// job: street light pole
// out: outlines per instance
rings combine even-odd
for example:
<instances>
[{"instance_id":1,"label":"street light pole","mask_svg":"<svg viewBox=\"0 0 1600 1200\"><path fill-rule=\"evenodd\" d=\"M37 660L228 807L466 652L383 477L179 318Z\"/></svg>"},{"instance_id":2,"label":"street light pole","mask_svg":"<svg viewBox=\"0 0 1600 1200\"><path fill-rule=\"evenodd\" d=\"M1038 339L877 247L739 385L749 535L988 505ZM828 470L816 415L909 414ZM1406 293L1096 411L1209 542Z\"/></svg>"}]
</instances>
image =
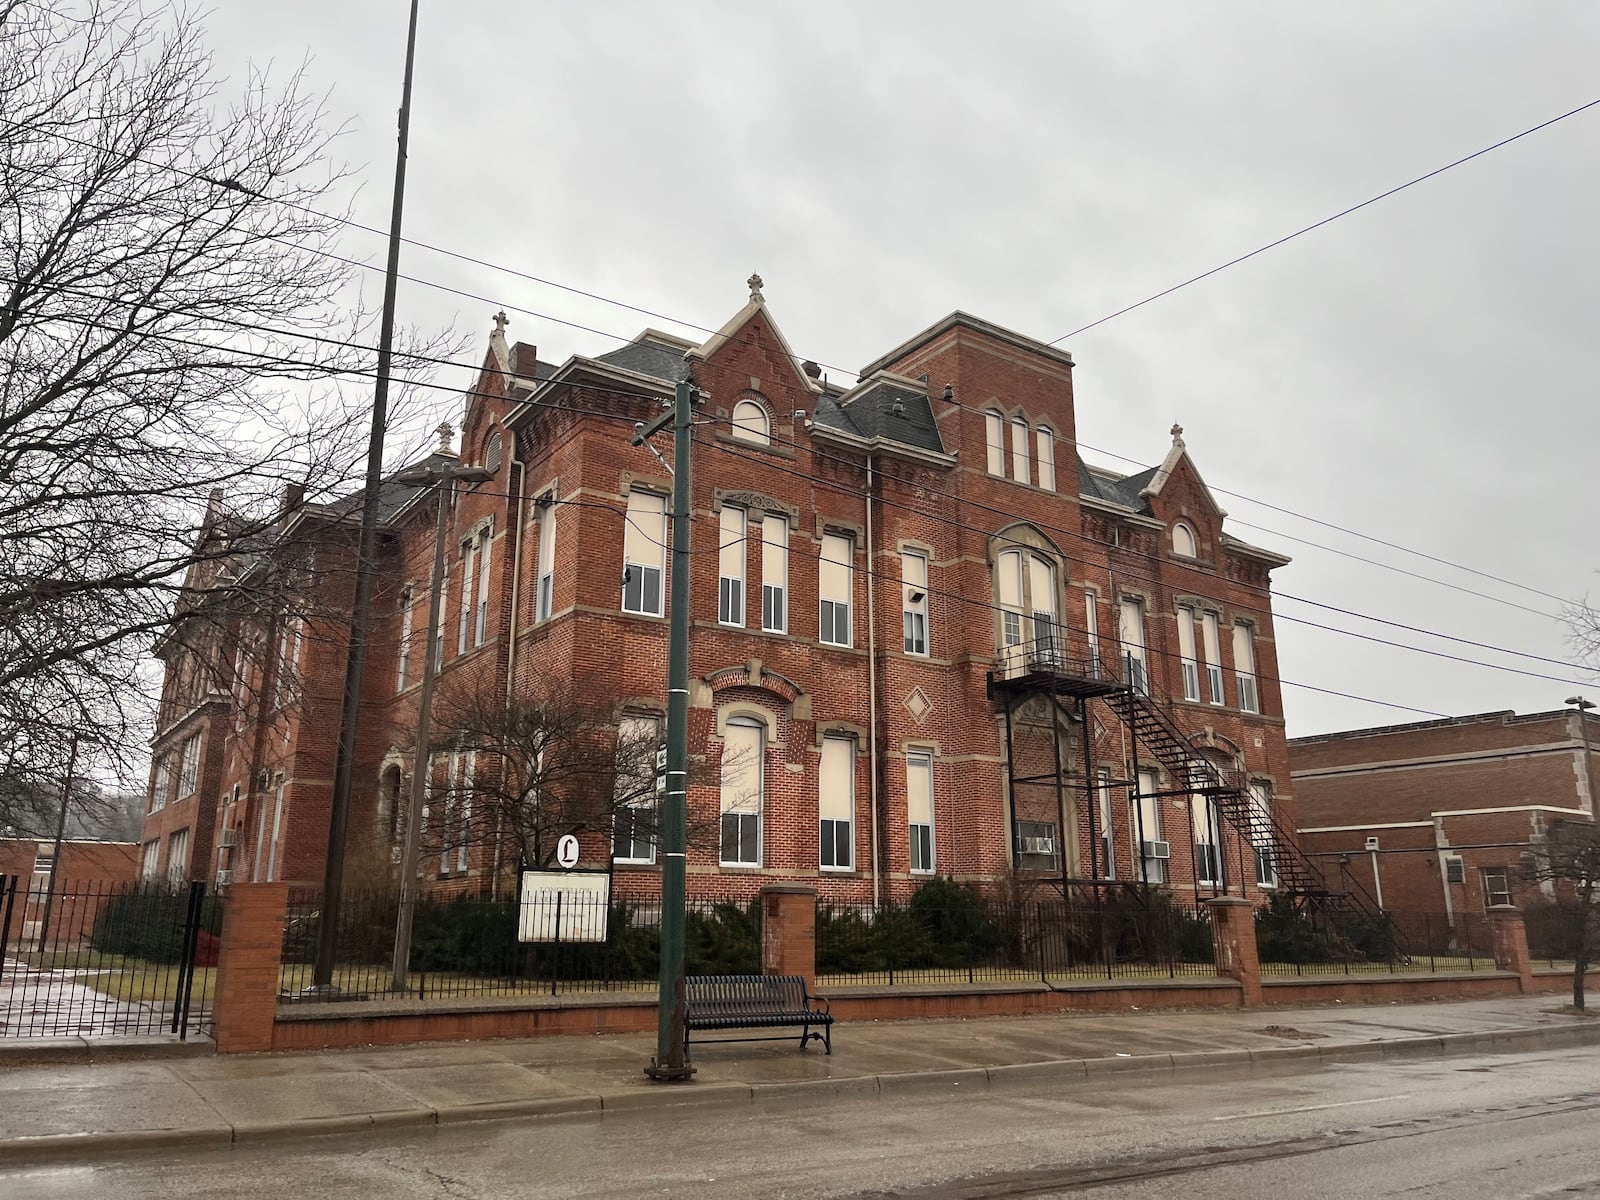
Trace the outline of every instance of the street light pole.
<instances>
[{"instance_id":1,"label":"street light pole","mask_svg":"<svg viewBox=\"0 0 1600 1200\"><path fill-rule=\"evenodd\" d=\"M1596 707L1595 702L1588 701L1581 695L1566 698L1565 704L1575 707L1579 716L1579 729L1591 817L1600 819L1600 808L1597 803L1591 751L1587 727L1587 711Z\"/></svg>"},{"instance_id":2,"label":"street light pole","mask_svg":"<svg viewBox=\"0 0 1600 1200\"><path fill-rule=\"evenodd\" d=\"M419 864L422 812L431 771L429 752L432 698L436 672L435 646L442 618L440 611L448 530L449 502L454 481L485 482L493 478L492 472L478 467L430 468L418 466L396 474L396 482L437 486L437 505L434 554L430 582L428 615L404 847L401 859L400 897L392 964L392 990L407 992L410 953Z\"/></svg>"}]
</instances>

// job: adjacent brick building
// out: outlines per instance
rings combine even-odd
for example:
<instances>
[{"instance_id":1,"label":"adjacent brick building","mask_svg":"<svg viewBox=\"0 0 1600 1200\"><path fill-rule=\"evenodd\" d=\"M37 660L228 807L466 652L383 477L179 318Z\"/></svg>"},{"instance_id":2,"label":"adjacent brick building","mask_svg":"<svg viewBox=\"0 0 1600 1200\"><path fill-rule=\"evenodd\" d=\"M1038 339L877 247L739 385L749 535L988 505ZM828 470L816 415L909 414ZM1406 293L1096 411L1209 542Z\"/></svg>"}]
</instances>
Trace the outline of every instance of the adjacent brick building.
<instances>
[{"instance_id":1,"label":"adjacent brick building","mask_svg":"<svg viewBox=\"0 0 1600 1200\"><path fill-rule=\"evenodd\" d=\"M1349 872L1394 912L1481 913L1489 904L1506 902L1519 888L1516 869L1554 820L1594 820L1596 730L1591 717L1569 710L1520 715L1506 711L1291 739L1288 746L1294 786L1293 812L1304 847L1334 880Z\"/></svg>"},{"instance_id":2,"label":"adjacent brick building","mask_svg":"<svg viewBox=\"0 0 1600 1200\"><path fill-rule=\"evenodd\" d=\"M690 794L695 826L710 831L690 848L690 891L753 891L770 879L803 880L842 901L900 896L934 873L993 883L1011 874L1061 884L1084 879L1166 882L1182 897L1308 885L1275 813L1290 789L1271 609L1270 572L1289 560L1232 538L1176 427L1161 466L1127 478L1079 462L1070 354L959 312L867 364L854 387L840 388L793 354L753 279L749 302L703 345L648 330L621 349L552 366L497 324L454 451L447 439L427 464L485 464L495 477L451 497L447 583L439 643L440 689L516 698L540 679L560 679L605 702L635 730L665 714L671 431L635 447L633 428L656 417L679 379L694 379L690 752L705 768ZM148 822L146 838L170 845L178 815L191 822L190 869L198 877L317 882L324 857L357 497L329 506L299 506L281 527L304 549L299 570L322 616L252 617L238 634L259 652L237 657L237 688L218 698L183 688L182 654L171 657L158 758L200 736L194 807L156 772L168 801ZM356 835L377 842L376 869L387 868L409 780L437 493L391 479L381 497L383 527L356 768ZM510 877L518 857L505 838L486 836L426 861L435 886L486 888ZM620 891L655 887L653 844L586 831L584 858L614 865ZM436 804L429 817L436 842L462 813ZM468 764L434 766L462 778Z\"/></svg>"}]
</instances>

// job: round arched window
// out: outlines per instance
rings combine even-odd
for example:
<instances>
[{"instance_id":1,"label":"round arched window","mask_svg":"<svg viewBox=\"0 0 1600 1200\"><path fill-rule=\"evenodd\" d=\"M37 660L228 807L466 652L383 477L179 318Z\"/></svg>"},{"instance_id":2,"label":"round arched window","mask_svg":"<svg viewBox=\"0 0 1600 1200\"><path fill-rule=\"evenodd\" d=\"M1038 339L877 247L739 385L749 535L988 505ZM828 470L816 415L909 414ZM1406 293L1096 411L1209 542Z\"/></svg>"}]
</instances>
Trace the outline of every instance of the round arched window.
<instances>
[{"instance_id":1,"label":"round arched window","mask_svg":"<svg viewBox=\"0 0 1600 1200\"><path fill-rule=\"evenodd\" d=\"M1185 523L1179 522L1172 528L1172 544L1174 554L1182 557L1193 558L1198 557L1196 539L1193 530Z\"/></svg>"},{"instance_id":2,"label":"round arched window","mask_svg":"<svg viewBox=\"0 0 1600 1200\"><path fill-rule=\"evenodd\" d=\"M483 465L488 471L495 472L499 470L502 458L502 435L497 428L491 432L485 444Z\"/></svg>"},{"instance_id":3,"label":"round arched window","mask_svg":"<svg viewBox=\"0 0 1600 1200\"><path fill-rule=\"evenodd\" d=\"M732 418L732 436L740 440L762 445L770 445L770 419L764 407L754 400L744 399L737 402L734 408Z\"/></svg>"}]
</instances>

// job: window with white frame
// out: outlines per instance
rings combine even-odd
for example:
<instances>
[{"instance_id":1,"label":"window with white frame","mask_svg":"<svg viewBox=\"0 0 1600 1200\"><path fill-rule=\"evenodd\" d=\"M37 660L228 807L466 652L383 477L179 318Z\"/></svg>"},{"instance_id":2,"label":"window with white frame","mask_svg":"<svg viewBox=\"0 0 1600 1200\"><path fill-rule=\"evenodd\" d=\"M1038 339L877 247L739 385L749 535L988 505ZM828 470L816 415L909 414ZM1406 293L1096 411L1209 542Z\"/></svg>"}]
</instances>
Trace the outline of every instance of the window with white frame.
<instances>
[{"instance_id":1,"label":"window with white frame","mask_svg":"<svg viewBox=\"0 0 1600 1200\"><path fill-rule=\"evenodd\" d=\"M851 599L853 592L853 539L845 534L825 533L822 539L819 567L820 630L819 639L822 643L847 647L852 645Z\"/></svg>"},{"instance_id":2,"label":"window with white frame","mask_svg":"<svg viewBox=\"0 0 1600 1200\"><path fill-rule=\"evenodd\" d=\"M1200 699L1200 679L1196 640L1195 615L1191 608L1184 606L1177 609L1177 618L1183 699L1197 703Z\"/></svg>"},{"instance_id":3,"label":"window with white frame","mask_svg":"<svg viewBox=\"0 0 1600 1200\"><path fill-rule=\"evenodd\" d=\"M759 403L751 399L742 399L735 404L732 416L731 436L739 440L761 445L770 444L770 418L765 408Z\"/></svg>"},{"instance_id":4,"label":"window with white frame","mask_svg":"<svg viewBox=\"0 0 1600 1200\"><path fill-rule=\"evenodd\" d=\"M1225 701L1219 639L1219 618L1215 612L1207 611L1201 615L1203 649L1207 684L1207 700L1214 705L1223 705Z\"/></svg>"},{"instance_id":5,"label":"window with white frame","mask_svg":"<svg viewBox=\"0 0 1600 1200\"><path fill-rule=\"evenodd\" d=\"M1005 423L1002 414L997 411L990 410L984 414L986 450L986 465L987 473L994 476L1005 477L1005 454L1004 439Z\"/></svg>"},{"instance_id":6,"label":"window with white frame","mask_svg":"<svg viewBox=\"0 0 1600 1200\"><path fill-rule=\"evenodd\" d=\"M487 635L487 617L489 602L491 573L490 569L492 552L492 529L485 528L478 533L476 551L477 573L472 644L477 647L483 645Z\"/></svg>"},{"instance_id":7,"label":"window with white frame","mask_svg":"<svg viewBox=\"0 0 1600 1200\"><path fill-rule=\"evenodd\" d=\"M1096 790L1098 806L1099 865L1102 879L1113 879L1117 878L1115 860L1116 856L1111 775L1109 769L1101 768L1096 772Z\"/></svg>"},{"instance_id":8,"label":"window with white frame","mask_svg":"<svg viewBox=\"0 0 1600 1200\"><path fill-rule=\"evenodd\" d=\"M168 840L166 871L168 882L175 885L185 882L188 878L190 846L190 832L187 827L172 832Z\"/></svg>"},{"instance_id":9,"label":"window with white frame","mask_svg":"<svg viewBox=\"0 0 1600 1200\"><path fill-rule=\"evenodd\" d=\"M1192 528L1187 524L1180 521L1172 527L1172 544L1174 554L1182 557L1191 558L1198 558L1196 537Z\"/></svg>"},{"instance_id":10,"label":"window with white frame","mask_svg":"<svg viewBox=\"0 0 1600 1200\"><path fill-rule=\"evenodd\" d=\"M156 760L154 766L150 800L148 810L151 813L160 812L168 803L175 781L172 751L159 756Z\"/></svg>"},{"instance_id":11,"label":"window with white frame","mask_svg":"<svg viewBox=\"0 0 1600 1200\"><path fill-rule=\"evenodd\" d=\"M1191 823L1198 883L1220 887L1225 883L1221 833L1216 807L1207 795L1196 793L1191 795Z\"/></svg>"},{"instance_id":12,"label":"window with white frame","mask_svg":"<svg viewBox=\"0 0 1600 1200\"><path fill-rule=\"evenodd\" d=\"M1153 771L1140 769L1137 773L1139 795L1133 813L1136 832L1140 842L1142 881L1151 884L1166 883L1170 848L1163 838L1163 833L1159 776Z\"/></svg>"},{"instance_id":13,"label":"window with white frame","mask_svg":"<svg viewBox=\"0 0 1600 1200\"><path fill-rule=\"evenodd\" d=\"M787 633L788 519L782 514L767 513L762 520L762 627L765 632Z\"/></svg>"},{"instance_id":14,"label":"window with white frame","mask_svg":"<svg viewBox=\"0 0 1600 1200\"><path fill-rule=\"evenodd\" d=\"M846 871L854 868L853 841L855 743L851 737L825 736L822 741L819 771L819 818L820 824L819 867L824 870Z\"/></svg>"},{"instance_id":15,"label":"window with white frame","mask_svg":"<svg viewBox=\"0 0 1600 1200\"><path fill-rule=\"evenodd\" d=\"M182 800L193 794L198 786L200 759L201 735L197 732L186 738L181 746L178 785L176 798Z\"/></svg>"},{"instance_id":16,"label":"window with white frame","mask_svg":"<svg viewBox=\"0 0 1600 1200\"><path fill-rule=\"evenodd\" d=\"M1050 662L1061 649L1055 564L1037 552L1016 549L1002 552L995 562L995 600L999 610L1001 655L1008 669L1020 669L1032 662ZM1009 647L1020 647L1031 642L1031 649L1011 651Z\"/></svg>"},{"instance_id":17,"label":"window with white frame","mask_svg":"<svg viewBox=\"0 0 1600 1200\"><path fill-rule=\"evenodd\" d=\"M475 795L475 776L476 752L467 752L462 755L463 762L461 780L461 790L455 849L456 857L455 869L459 873L467 872L469 864L469 853L472 841L472 826Z\"/></svg>"},{"instance_id":18,"label":"window with white frame","mask_svg":"<svg viewBox=\"0 0 1600 1200\"><path fill-rule=\"evenodd\" d=\"M1100 644L1098 630L1098 595L1091 590L1086 592L1085 601L1085 632L1090 674L1097 679L1101 674L1100 658Z\"/></svg>"},{"instance_id":19,"label":"window with white frame","mask_svg":"<svg viewBox=\"0 0 1600 1200\"><path fill-rule=\"evenodd\" d=\"M535 601L535 623L549 620L553 610L553 574L555 562L556 516L556 506L552 496L546 496L539 501L536 596Z\"/></svg>"},{"instance_id":20,"label":"window with white frame","mask_svg":"<svg viewBox=\"0 0 1600 1200\"><path fill-rule=\"evenodd\" d=\"M719 574L718 621L723 624L743 626L745 622L744 604L746 561L746 513L743 508L725 504L721 509L718 548Z\"/></svg>"},{"instance_id":21,"label":"window with white frame","mask_svg":"<svg viewBox=\"0 0 1600 1200\"><path fill-rule=\"evenodd\" d=\"M397 692L406 690L410 682L411 642L413 633L414 617L414 607L412 590L409 586L401 591L399 602L400 630L398 643Z\"/></svg>"},{"instance_id":22,"label":"window with white frame","mask_svg":"<svg viewBox=\"0 0 1600 1200\"><path fill-rule=\"evenodd\" d=\"M274 682L274 707L282 707L288 700L291 687L299 665L304 633L304 621L297 618L280 629L278 665Z\"/></svg>"},{"instance_id":23,"label":"window with white frame","mask_svg":"<svg viewBox=\"0 0 1600 1200\"><path fill-rule=\"evenodd\" d=\"M732 716L727 719L724 729L720 788L721 794L720 863L724 866L761 866L761 820L764 796L765 725L752 717Z\"/></svg>"},{"instance_id":24,"label":"window with white frame","mask_svg":"<svg viewBox=\"0 0 1600 1200\"><path fill-rule=\"evenodd\" d=\"M461 601L458 616L458 655L465 653L470 644L470 634L476 587L475 565L477 560L477 538L474 536L463 541L461 549Z\"/></svg>"},{"instance_id":25,"label":"window with white frame","mask_svg":"<svg viewBox=\"0 0 1600 1200\"><path fill-rule=\"evenodd\" d=\"M157 878L159 869L160 839L153 839L143 844L141 858L141 878L145 880L153 880Z\"/></svg>"},{"instance_id":26,"label":"window with white frame","mask_svg":"<svg viewBox=\"0 0 1600 1200\"><path fill-rule=\"evenodd\" d=\"M1509 883L1509 874L1507 868L1500 866L1482 868L1482 880L1485 906L1509 905L1512 899Z\"/></svg>"},{"instance_id":27,"label":"window with white frame","mask_svg":"<svg viewBox=\"0 0 1600 1200\"><path fill-rule=\"evenodd\" d=\"M901 553L903 610L903 647L906 654L925 656L929 653L927 629L928 611L928 557L921 552L906 550Z\"/></svg>"},{"instance_id":28,"label":"window with white frame","mask_svg":"<svg viewBox=\"0 0 1600 1200\"><path fill-rule=\"evenodd\" d=\"M1053 444L1054 436L1050 427L1041 425L1035 430L1035 434L1038 480L1038 487L1053 492L1056 488L1056 483Z\"/></svg>"},{"instance_id":29,"label":"window with white frame","mask_svg":"<svg viewBox=\"0 0 1600 1200\"><path fill-rule=\"evenodd\" d=\"M1256 713L1260 711L1253 640L1253 630L1249 625L1240 623L1233 626L1233 645L1239 706L1242 711Z\"/></svg>"},{"instance_id":30,"label":"window with white frame","mask_svg":"<svg viewBox=\"0 0 1600 1200\"><path fill-rule=\"evenodd\" d=\"M1040 555L1033 554L1028 556L1028 603L1032 620L1032 633L1038 658L1045 662L1055 662L1059 651L1059 623L1057 619L1056 572L1054 564Z\"/></svg>"},{"instance_id":31,"label":"window with white frame","mask_svg":"<svg viewBox=\"0 0 1600 1200\"><path fill-rule=\"evenodd\" d=\"M275 883L278 879L281 868L281 854L285 809L285 782L282 775L277 775L276 780L270 840L268 847L268 855L266 881Z\"/></svg>"},{"instance_id":32,"label":"window with white frame","mask_svg":"<svg viewBox=\"0 0 1600 1200\"><path fill-rule=\"evenodd\" d=\"M1137 691L1149 694L1149 684L1146 657L1143 601L1137 598L1125 597L1120 601L1118 613L1119 619L1119 637L1121 643L1127 682Z\"/></svg>"},{"instance_id":33,"label":"window with white frame","mask_svg":"<svg viewBox=\"0 0 1600 1200\"><path fill-rule=\"evenodd\" d=\"M663 582L666 547L666 502L662 495L632 489L628 496L624 535L624 577L622 611L654 616L663 616Z\"/></svg>"},{"instance_id":34,"label":"window with white frame","mask_svg":"<svg viewBox=\"0 0 1600 1200\"><path fill-rule=\"evenodd\" d=\"M999 556L996 567L996 598L1000 613L1002 648L1020 647L1024 640L1025 613L1023 591L1023 557L1020 551L1007 551Z\"/></svg>"},{"instance_id":35,"label":"window with white frame","mask_svg":"<svg viewBox=\"0 0 1600 1200\"><path fill-rule=\"evenodd\" d=\"M1056 825L1052 822L1018 820L1015 824L1016 834L1015 856L1018 866L1023 869L1039 871L1054 871L1056 864Z\"/></svg>"},{"instance_id":36,"label":"window with white frame","mask_svg":"<svg viewBox=\"0 0 1600 1200\"><path fill-rule=\"evenodd\" d=\"M1264 888L1275 888L1278 884L1276 853L1275 822L1272 810L1272 791L1270 781L1252 779L1249 784L1251 803L1251 839L1254 851L1256 884Z\"/></svg>"},{"instance_id":37,"label":"window with white frame","mask_svg":"<svg viewBox=\"0 0 1600 1200\"><path fill-rule=\"evenodd\" d=\"M1016 481L1026 484L1030 482L1029 459L1029 429L1027 421L1020 417L1012 418L1011 427L1012 435L1011 442L1012 476Z\"/></svg>"},{"instance_id":38,"label":"window with white frame","mask_svg":"<svg viewBox=\"0 0 1600 1200\"><path fill-rule=\"evenodd\" d=\"M909 837L909 866L912 874L933 874L936 868L934 828L933 781L933 755L925 751L909 751L906 756L906 783Z\"/></svg>"},{"instance_id":39,"label":"window with white frame","mask_svg":"<svg viewBox=\"0 0 1600 1200\"><path fill-rule=\"evenodd\" d=\"M660 740L660 719L652 715L625 715L619 725L618 744L621 762L617 780L613 816L613 858L617 863L652 864L656 861L656 818L658 799L655 789L657 776L656 761Z\"/></svg>"},{"instance_id":40,"label":"window with white frame","mask_svg":"<svg viewBox=\"0 0 1600 1200\"><path fill-rule=\"evenodd\" d=\"M445 628L445 615L448 609L449 578L447 574L441 580L438 616L432 650L433 656L433 667L436 672L442 669L444 658Z\"/></svg>"}]
</instances>

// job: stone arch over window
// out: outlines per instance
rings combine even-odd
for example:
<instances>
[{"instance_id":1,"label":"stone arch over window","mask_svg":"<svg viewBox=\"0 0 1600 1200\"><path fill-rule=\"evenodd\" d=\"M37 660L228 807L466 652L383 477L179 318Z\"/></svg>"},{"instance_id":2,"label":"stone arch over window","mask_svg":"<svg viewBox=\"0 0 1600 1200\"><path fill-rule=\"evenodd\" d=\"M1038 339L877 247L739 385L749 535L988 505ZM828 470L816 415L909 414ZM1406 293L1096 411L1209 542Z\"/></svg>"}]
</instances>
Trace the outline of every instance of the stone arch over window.
<instances>
[{"instance_id":1,"label":"stone arch over window","mask_svg":"<svg viewBox=\"0 0 1600 1200\"><path fill-rule=\"evenodd\" d=\"M1198 544L1194 529L1186 522L1180 520L1173 525L1171 533L1173 554L1187 558L1198 558Z\"/></svg>"},{"instance_id":2,"label":"stone arch over window","mask_svg":"<svg viewBox=\"0 0 1600 1200\"><path fill-rule=\"evenodd\" d=\"M730 435L736 439L760 445L771 445L771 417L764 399L759 393L747 392L736 401L733 408Z\"/></svg>"},{"instance_id":3,"label":"stone arch over window","mask_svg":"<svg viewBox=\"0 0 1600 1200\"><path fill-rule=\"evenodd\" d=\"M1064 643L1064 628L1061 621L1062 580L1066 578L1063 557L1051 541L1032 526L1016 525L995 536L991 543L996 643L1004 656L1014 647L1031 646L1035 655L1059 652Z\"/></svg>"}]
</instances>

